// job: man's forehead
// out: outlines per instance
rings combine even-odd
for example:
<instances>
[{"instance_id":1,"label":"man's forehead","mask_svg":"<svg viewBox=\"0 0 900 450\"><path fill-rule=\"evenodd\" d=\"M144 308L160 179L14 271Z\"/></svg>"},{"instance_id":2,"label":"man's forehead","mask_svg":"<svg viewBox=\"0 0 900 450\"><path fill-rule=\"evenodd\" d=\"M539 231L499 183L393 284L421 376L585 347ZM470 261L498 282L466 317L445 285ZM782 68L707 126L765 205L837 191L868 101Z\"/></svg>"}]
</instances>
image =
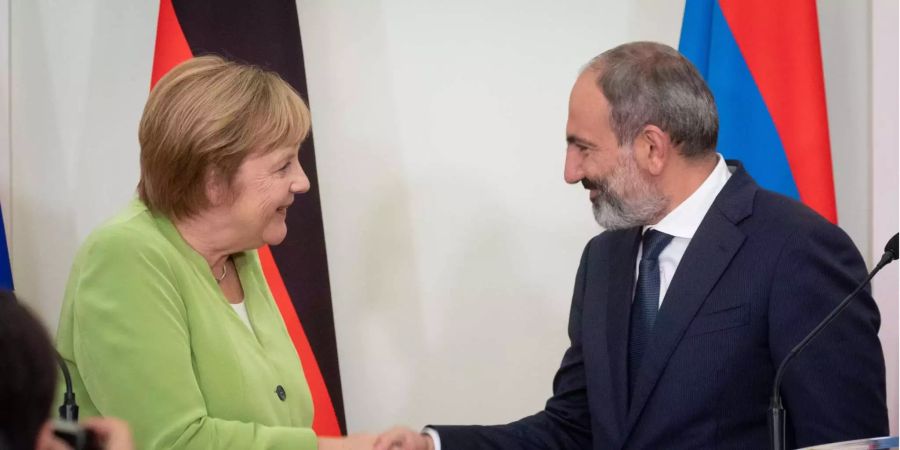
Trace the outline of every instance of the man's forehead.
<instances>
[{"instance_id":1,"label":"man's forehead","mask_svg":"<svg viewBox=\"0 0 900 450\"><path fill-rule=\"evenodd\" d=\"M599 88L597 84L599 74L596 70L588 69L579 74L573 86L573 91L583 91L588 92L594 90L599 92Z\"/></svg>"},{"instance_id":2,"label":"man's forehead","mask_svg":"<svg viewBox=\"0 0 900 450\"><path fill-rule=\"evenodd\" d=\"M569 121L588 121L593 122L604 117L607 111L608 104L600 89L597 85L595 76L591 76L588 74L582 74L576 82L572 90L569 102Z\"/></svg>"},{"instance_id":3,"label":"man's forehead","mask_svg":"<svg viewBox=\"0 0 900 450\"><path fill-rule=\"evenodd\" d=\"M574 104L577 106L583 105L588 106L593 104L595 108L605 106L607 102L598 84L598 73L592 70L588 70L580 74L573 86L570 97L570 106Z\"/></svg>"}]
</instances>

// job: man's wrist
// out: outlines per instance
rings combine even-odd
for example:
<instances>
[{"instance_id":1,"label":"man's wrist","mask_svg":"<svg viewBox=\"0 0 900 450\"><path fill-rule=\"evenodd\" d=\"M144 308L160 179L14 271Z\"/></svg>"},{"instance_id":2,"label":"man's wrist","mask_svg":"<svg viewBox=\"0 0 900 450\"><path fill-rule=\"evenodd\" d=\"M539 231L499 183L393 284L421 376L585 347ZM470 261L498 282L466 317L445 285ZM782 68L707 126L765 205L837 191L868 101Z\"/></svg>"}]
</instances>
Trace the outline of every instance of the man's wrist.
<instances>
[{"instance_id":1,"label":"man's wrist","mask_svg":"<svg viewBox=\"0 0 900 450\"><path fill-rule=\"evenodd\" d=\"M423 429L421 434L427 438L426 441L428 444L428 450L441 450L441 445L440 436L435 429L427 427Z\"/></svg>"}]
</instances>

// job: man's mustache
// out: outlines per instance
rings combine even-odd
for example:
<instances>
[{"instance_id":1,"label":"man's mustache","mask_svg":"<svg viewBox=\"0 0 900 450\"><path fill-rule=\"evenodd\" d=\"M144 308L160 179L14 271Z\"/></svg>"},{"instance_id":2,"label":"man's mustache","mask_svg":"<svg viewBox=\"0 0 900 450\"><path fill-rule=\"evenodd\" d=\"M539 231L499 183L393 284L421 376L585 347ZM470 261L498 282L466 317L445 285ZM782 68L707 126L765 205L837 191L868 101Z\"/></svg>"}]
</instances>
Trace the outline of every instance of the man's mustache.
<instances>
[{"instance_id":1,"label":"man's mustache","mask_svg":"<svg viewBox=\"0 0 900 450\"><path fill-rule=\"evenodd\" d=\"M591 190L600 190L601 188L600 184L592 181L586 178L581 179L581 183L584 188L584 189Z\"/></svg>"}]
</instances>

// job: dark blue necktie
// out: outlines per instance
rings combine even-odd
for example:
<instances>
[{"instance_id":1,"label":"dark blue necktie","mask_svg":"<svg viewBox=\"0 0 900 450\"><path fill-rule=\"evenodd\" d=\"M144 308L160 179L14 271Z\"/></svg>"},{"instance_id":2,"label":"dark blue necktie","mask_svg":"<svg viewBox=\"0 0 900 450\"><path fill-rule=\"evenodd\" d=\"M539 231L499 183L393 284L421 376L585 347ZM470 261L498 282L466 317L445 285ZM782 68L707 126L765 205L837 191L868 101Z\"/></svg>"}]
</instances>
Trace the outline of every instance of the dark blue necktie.
<instances>
[{"instance_id":1,"label":"dark blue necktie","mask_svg":"<svg viewBox=\"0 0 900 450\"><path fill-rule=\"evenodd\" d=\"M629 399L633 391L634 384L641 362L650 339L659 307L660 283L660 275L658 259L659 255L671 240L673 236L648 228L643 237L641 259L639 263L639 273L631 310L629 337Z\"/></svg>"}]
</instances>

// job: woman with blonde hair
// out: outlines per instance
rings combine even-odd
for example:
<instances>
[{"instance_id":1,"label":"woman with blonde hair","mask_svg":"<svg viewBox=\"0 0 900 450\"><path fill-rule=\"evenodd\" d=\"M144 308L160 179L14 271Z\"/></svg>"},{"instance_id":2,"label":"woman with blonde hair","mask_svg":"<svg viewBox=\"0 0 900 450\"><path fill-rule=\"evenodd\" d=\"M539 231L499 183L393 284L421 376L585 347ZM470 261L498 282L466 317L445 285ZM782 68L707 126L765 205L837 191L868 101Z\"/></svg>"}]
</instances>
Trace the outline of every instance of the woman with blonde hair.
<instances>
[{"instance_id":1,"label":"woman with blonde hair","mask_svg":"<svg viewBox=\"0 0 900 450\"><path fill-rule=\"evenodd\" d=\"M68 281L57 337L58 349L71 368L75 392L84 416L110 415L128 420L139 448L166 449L342 449L371 447L370 436L353 436L342 439L318 439L312 429L313 405L301 364L265 281L255 248L279 244L286 235L286 211L296 195L306 192L311 185L299 163L298 151L310 128L309 110L294 90L275 73L207 55L181 63L162 78L149 96L139 128L141 176L137 196L120 214L92 232L78 252Z\"/></svg>"}]
</instances>

